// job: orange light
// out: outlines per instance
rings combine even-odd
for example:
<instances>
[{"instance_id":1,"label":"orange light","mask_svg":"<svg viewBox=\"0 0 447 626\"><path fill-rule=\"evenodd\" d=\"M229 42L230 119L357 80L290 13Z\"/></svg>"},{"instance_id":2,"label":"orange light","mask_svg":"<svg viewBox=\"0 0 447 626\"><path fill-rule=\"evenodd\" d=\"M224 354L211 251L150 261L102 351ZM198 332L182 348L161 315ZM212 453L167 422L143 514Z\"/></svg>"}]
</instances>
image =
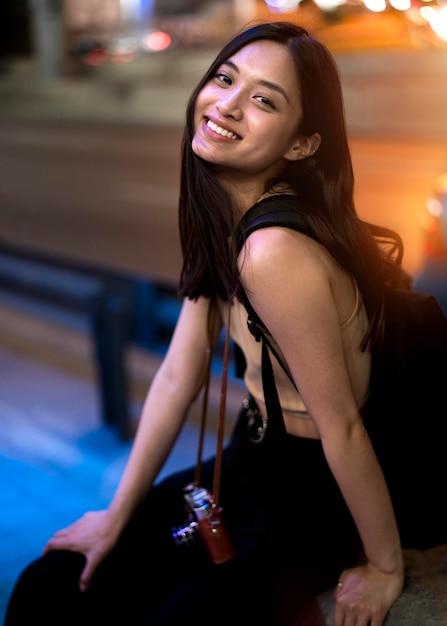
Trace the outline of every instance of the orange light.
<instances>
[{"instance_id":1,"label":"orange light","mask_svg":"<svg viewBox=\"0 0 447 626\"><path fill-rule=\"evenodd\" d=\"M443 239L439 221L435 216L425 213L421 218L421 226L425 233L425 250L426 256L439 259L447 259L447 250Z\"/></svg>"},{"instance_id":2,"label":"orange light","mask_svg":"<svg viewBox=\"0 0 447 626\"><path fill-rule=\"evenodd\" d=\"M437 231L438 229L438 220L433 216L427 213L426 213L422 216L421 221L421 225L424 230L428 233L433 233Z\"/></svg>"}]
</instances>

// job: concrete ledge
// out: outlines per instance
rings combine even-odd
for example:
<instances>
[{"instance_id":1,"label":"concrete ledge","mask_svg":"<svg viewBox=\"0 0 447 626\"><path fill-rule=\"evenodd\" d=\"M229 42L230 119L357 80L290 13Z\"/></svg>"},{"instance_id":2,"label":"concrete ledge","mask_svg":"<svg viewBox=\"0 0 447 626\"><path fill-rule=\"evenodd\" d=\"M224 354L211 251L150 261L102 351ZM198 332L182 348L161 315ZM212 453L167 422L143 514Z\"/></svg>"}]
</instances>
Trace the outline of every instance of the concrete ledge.
<instances>
[{"instance_id":1,"label":"concrete ledge","mask_svg":"<svg viewBox=\"0 0 447 626\"><path fill-rule=\"evenodd\" d=\"M406 573L406 584L403 592L391 609L385 621L383 626L446 626L447 622L447 544L426 551L404 550ZM318 598L319 609L324 619L323 624L327 626L331 626L334 607L333 591L329 591Z\"/></svg>"}]
</instances>

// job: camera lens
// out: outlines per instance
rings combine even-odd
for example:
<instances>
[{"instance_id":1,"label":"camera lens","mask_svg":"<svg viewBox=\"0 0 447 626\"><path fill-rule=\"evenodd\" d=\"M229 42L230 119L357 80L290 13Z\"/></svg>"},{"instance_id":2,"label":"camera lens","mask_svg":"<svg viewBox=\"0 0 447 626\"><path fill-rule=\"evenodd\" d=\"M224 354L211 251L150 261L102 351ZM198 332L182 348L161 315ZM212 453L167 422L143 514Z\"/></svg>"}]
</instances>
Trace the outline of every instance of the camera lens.
<instances>
[{"instance_id":1,"label":"camera lens","mask_svg":"<svg viewBox=\"0 0 447 626\"><path fill-rule=\"evenodd\" d=\"M197 522L193 521L188 524L173 529L172 536L176 545L180 547L180 546L187 545L193 542L197 533Z\"/></svg>"}]
</instances>

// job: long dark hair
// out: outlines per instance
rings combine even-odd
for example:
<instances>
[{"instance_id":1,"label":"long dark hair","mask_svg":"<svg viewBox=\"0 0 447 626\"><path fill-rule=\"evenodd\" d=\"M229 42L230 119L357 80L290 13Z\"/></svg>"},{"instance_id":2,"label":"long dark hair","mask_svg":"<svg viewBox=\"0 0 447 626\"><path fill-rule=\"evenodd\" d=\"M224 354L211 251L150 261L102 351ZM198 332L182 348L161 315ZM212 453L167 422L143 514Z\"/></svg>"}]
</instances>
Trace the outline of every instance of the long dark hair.
<instances>
[{"instance_id":1,"label":"long dark hair","mask_svg":"<svg viewBox=\"0 0 447 626\"><path fill-rule=\"evenodd\" d=\"M380 235L380 228L371 227L360 220L354 206L354 179L345 121L343 97L337 66L328 49L301 27L288 22L258 23L241 32L228 42L210 66L192 94L187 106L185 127L182 144L182 161L179 206L179 225L183 256L183 264L180 282L180 295L194 299L201 295L217 297L227 301L237 293L239 280L235 239L235 210L230 196L217 181L213 166L195 155L191 148L194 132L194 112L197 96L225 61L246 45L258 40L269 40L285 46L289 51L294 62L301 93L302 120L298 131L304 136L320 133L321 145L315 154L301 161L290 161L279 179L286 182L296 191L297 207L319 240L333 256L356 280L363 298L370 322L364 345L370 340L379 341L383 328L384 286L393 263L384 262L384 257L373 235Z\"/></svg>"}]
</instances>

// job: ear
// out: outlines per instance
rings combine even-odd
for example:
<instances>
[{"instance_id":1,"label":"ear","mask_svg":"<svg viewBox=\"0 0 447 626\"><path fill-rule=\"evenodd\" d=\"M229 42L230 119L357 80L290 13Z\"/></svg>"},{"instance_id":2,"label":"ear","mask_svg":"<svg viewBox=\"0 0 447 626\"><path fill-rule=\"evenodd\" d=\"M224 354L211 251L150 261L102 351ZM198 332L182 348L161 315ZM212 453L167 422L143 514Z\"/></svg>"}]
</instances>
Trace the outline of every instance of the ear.
<instances>
[{"instance_id":1,"label":"ear","mask_svg":"<svg viewBox=\"0 0 447 626\"><path fill-rule=\"evenodd\" d=\"M309 137L299 136L296 141L286 153L284 156L285 160L294 161L303 159L313 155L319 148L321 141L321 137L319 133L315 133Z\"/></svg>"}]
</instances>

